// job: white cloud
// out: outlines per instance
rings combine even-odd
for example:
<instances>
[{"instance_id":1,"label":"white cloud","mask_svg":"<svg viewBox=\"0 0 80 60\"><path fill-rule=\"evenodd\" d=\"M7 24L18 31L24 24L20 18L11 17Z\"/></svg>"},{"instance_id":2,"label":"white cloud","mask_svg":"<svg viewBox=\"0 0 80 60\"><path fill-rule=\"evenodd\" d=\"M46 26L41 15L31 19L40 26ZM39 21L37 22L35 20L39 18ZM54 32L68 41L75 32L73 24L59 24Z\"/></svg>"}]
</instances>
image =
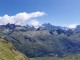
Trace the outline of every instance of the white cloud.
<instances>
[{"instance_id":1,"label":"white cloud","mask_svg":"<svg viewBox=\"0 0 80 60\"><path fill-rule=\"evenodd\" d=\"M40 17L46 14L43 12L41 12L37 11L39 12L27 13L25 12L19 13L13 16L6 15L2 16L0 16L0 25L4 25L8 23L12 23L10 24L14 23L12 24L24 25L27 21L31 21L31 19L34 24L30 23L33 25L38 26L36 25L40 23L36 20L32 20L35 19L37 19L37 17Z\"/></svg>"},{"instance_id":2,"label":"white cloud","mask_svg":"<svg viewBox=\"0 0 80 60\"><path fill-rule=\"evenodd\" d=\"M36 27L36 28L40 26L39 20L38 22L35 18L33 21L32 19L29 23L29 25L32 25Z\"/></svg>"},{"instance_id":3,"label":"white cloud","mask_svg":"<svg viewBox=\"0 0 80 60\"><path fill-rule=\"evenodd\" d=\"M77 24L71 24L67 27L72 28L76 28Z\"/></svg>"}]
</instances>

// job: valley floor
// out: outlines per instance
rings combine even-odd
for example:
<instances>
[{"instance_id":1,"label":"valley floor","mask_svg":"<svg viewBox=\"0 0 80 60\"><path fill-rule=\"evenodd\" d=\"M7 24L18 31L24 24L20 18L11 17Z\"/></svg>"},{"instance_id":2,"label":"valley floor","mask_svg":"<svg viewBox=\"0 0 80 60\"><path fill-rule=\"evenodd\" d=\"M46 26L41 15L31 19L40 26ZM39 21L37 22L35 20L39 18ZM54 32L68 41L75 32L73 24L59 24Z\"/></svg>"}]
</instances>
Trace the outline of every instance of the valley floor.
<instances>
[{"instance_id":1,"label":"valley floor","mask_svg":"<svg viewBox=\"0 0 80 60\"><path fill-rule=\"evenodd\" d=\"M30 58L30 60L80 60L80 55L71 55L73 56L63 57L65 58L55 57L40 57L34 58Z\"/></svg>"}]
</instances>

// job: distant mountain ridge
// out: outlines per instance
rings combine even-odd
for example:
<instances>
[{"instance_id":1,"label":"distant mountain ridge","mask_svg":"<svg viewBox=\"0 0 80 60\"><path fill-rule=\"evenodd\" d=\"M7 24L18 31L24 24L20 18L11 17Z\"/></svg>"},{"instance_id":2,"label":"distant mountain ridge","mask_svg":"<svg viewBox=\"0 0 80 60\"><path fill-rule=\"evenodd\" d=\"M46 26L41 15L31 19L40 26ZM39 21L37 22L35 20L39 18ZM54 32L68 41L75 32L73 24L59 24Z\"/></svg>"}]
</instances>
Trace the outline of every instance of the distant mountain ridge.
<instances>
[{"instance_id":1,"label":"distant mountain ridge","mask_svg":"<svg viewBox=\"0 0 80 60\"><path fill-rule=\"evenodd\" d=\"M27 28L31 30L31 29L34 30L40 28L44 30L44 29L51 30L56 30L61 29L65 30L72 29L76 29L80 30L80 25L77 25L76 28L71 28L67 27L63 26L65 27L60 26L56 26L49 23L45 23L40 26L41 27L35 28L35 26L29 25L28 24L24 26L12 24L9 23L5 25L0 25L0 28L3 27L1 28L5 27L3 28L15 29L17 27L23 27Z\"/></svg>"},{"instance_id":2,"label":"distant mountain ridge","mask_svg":"<svg viewBox=\"0 0 80 60\"><path fill-rule=\"evenodd\" d=\"M64 29L65 30L66 29L70 29L66 27L56 26L55 26L49 23L46 23L42 24L39 28L50 30L51 30ZM5 27L3 28L15 29L17 27L24 27L30 29L37 29L33 26L28 25L24 26L18 25L7 23L9 24L4 25L0 25L0 29L1 28Z\"/></svg>"}]
</instances>

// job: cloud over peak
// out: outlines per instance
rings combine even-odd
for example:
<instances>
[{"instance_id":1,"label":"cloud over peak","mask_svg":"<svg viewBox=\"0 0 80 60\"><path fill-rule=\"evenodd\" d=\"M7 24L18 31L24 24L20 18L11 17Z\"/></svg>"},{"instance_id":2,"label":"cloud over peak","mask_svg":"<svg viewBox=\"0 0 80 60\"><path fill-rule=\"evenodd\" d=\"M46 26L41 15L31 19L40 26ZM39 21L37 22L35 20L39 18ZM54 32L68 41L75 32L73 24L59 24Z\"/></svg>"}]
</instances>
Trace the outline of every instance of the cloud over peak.
<instances>
[{"instance_id":1,"label":"cloud over peak","mask_svg":"<svg viewBox=\"0 0 80 60\"><path fill-rule=\"evenodd\" d=\"M13 16L6 15L2 16L0 16L0 25L4 25L8 23L20 25L22 25L26 24L27 21L27 24L30 20L30 24L35 25L33 26L38 26L39 25L39 21L37 21L37 18L45 15L45 12L41 12L37 11L39 12L26 13L26 12L19 13Z\"/></svg>"},{"instance_id":2,"label":"cloud over peak","mask_svg":"<svg viewBox=\"0 0 80 60\"><path fill-rule=\"evenodd\" d=\"M77 24L71 24L67 27L72 28L76 28Z\"/></svg>"}]
</instances>

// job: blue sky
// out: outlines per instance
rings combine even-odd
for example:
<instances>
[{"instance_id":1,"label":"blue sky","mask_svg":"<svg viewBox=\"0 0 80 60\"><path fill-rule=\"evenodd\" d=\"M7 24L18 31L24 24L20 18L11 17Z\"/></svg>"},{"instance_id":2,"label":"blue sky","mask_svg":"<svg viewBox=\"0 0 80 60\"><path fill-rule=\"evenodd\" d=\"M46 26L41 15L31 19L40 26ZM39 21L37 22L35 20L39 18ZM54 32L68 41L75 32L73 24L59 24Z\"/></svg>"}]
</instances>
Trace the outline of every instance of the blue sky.
<instances>
[{"instance_id":1,"label":"blue sky","mask_svg":"<svg viewBox=\"0 0 80 60\"><path fill-rule=\"evenodd\" d=\"M0 16L5 16L3 15L8 14L10 16L14 15L18 13L25 12L30 13L38 11L42 12L46 12L44 13L48 14L42 17L37 18L37 19L41 24L47 22L48 23L49 22L55 25L65 26L63 25L67 26L73 24L80 24L80 0L0 0Z\"/></svg>"}]
</instances>

